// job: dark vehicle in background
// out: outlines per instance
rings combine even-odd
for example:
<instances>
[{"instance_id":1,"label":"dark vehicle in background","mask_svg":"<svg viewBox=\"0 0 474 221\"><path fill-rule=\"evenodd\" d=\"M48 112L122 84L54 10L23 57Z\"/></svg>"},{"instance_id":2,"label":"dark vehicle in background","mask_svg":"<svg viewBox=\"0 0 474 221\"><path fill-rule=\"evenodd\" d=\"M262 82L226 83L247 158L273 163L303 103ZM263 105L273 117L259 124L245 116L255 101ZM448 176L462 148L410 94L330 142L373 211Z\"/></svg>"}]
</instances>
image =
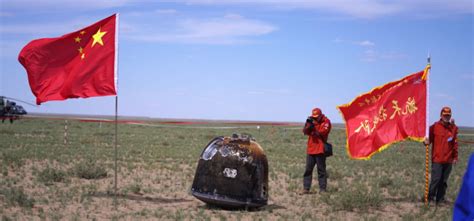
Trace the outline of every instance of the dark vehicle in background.
<instances>
[{"instance_id":1,"label":"dark vehicle in background","mask_svg":"<svg viewBox=\"0 0 474 221\"><path fill-rule=\"evenodd\" d=\"M25 109L20 105L17 105L16 102L11 101L7 99L3 96L0 96L0 119L2 120L2 124L5 120L9 120L11 124L15 120L19 120L22 115L26 115L27 113Z\"/></svg>"}]
</instances>

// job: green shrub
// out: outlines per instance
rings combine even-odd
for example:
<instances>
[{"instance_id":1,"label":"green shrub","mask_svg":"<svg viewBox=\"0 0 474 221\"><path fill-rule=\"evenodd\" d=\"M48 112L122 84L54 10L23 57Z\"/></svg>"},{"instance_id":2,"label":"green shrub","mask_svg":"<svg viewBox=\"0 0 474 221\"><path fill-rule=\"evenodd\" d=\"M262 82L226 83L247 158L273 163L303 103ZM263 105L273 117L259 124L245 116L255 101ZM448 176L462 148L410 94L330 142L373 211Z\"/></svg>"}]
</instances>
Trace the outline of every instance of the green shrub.
<instances>
[{"instance_id":1,"label":"green shrub","mask_svg":"<svg viewBox=\"0 0 474 221\"><path fill-rule=\"evenodd\" d=\"M3 215L2 216L1 220L4 221L12 221L13 219L7 216Z\"/></svg>"},{"instance_id":2,"label":"green shrub","mask_svg":"<svg viewBox=\"0 0 474 221\"><path fill-rule=\"evenodd\" d=\"M364 211L368 211L369 208L378 209L382 207L382 203L383 199L379 193L375 191L370 191L366 188L360 186L359 188L355 188L347 191L339 192L332 197L326 196L321 199L331 206L334 210L357 211L355 210Z\"/></svg>"},{"instance_id":3,"label":"green shrub","mask_svg":"<svg viewBox=\"0 0 474 221\"><path fill-rule=\"evenodd\" d=\"M130 192L134 193L135 194L140 194L140 193L142 190L141 185L137 183L133 183L135 184L132 184L126 187L125 189L125 193Z\"/></svg>"},{"instance_id":4,"label":"green shrub","mask_svg":"<svg viewBox=\"0 0 474 221\"><path fill-rule=\"evenodd\" d=\"M84 196L89 196L97 194L97 186L93 184L88 184L81 186L81 195Z\"/></svg>"},{"instance_id":5,"label":"green shrub","mask_svg":"<svg viewBox=\"0 0 474 221\"><path fill-rule=\"evenodd\" d=\"M35 200L34 199L29 197L23 190L23 188L12 187L7 189L1 190L0 191L1 194L4 195L5 200L7 203L7 205L15 206L16 205L27 208L32 208L34 204Z\"/></svg>"},{"instance_id":6,"label":"green shrub","mask_svg":"<svg viewBox=\"0 0 474 221\"><path fill-rule=\"evenodd\" d=\"M65 181L66 176L66 172L56 169L48 167L47 168L41 171L37 176L38 180L43 183L47 185L51 185L55 182L61 182Z\"/></svg>"},{"instance_id":7,"label":"green shrub","mask_svg":"<svg viewBox=\"0 0 474 221\"><path fill-rule=\"evenodd\" d=\"M75 165L73 169L73 172L77 177L87 179L98 179L102 178L107 177L107 172L104 166L92 160L84 160Z\"/></svg>"},{"instance_id":8,"label":"green shrub","mask_svg":"<svg viewBox=\"0 0 474 221\"><path fill-rule=\"evenodd\" d=\"M15 134L15 132L11 130L4 129L0 129L0 133L2 134L11 136Z\"/></svg>"},{"instance_id":9,"label":"green shrub","mask_svg":"<svg viewBox=\"0 0 474 221\"><path fill-rule=\"evenodd\" d=\"M393 181L389 178L387 177L385 177L381 179L378 184L379 187L384 188L388 187L392 185L393 185Z\"/></svg>"},{"instance_id":10,"label":"green shrub","mask_svg":"<svg viewBox=\"0 0 474 221\"><path fill-rule=\"evenodd\" d=\"M4 166L14 167L19 168L24 165L24 160L22 156L25 153L23 153L19 151L11 151L7 152L3 152L1 156Z\"/></svg>"}]
</instances>

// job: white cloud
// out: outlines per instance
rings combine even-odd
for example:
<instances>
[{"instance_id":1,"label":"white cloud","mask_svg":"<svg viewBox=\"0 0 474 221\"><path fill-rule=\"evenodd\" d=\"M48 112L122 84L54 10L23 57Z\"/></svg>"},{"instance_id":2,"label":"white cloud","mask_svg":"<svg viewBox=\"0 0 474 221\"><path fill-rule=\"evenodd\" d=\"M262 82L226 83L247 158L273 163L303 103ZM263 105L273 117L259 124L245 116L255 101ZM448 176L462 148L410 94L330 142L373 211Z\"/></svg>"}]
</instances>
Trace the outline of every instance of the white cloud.
<instances>
[{"instance_id":1,"label":"white cloud","mask_svg":"<svg viewBox=\"0 0 474 221\"><path fill-rule=\"evenodd\" d=\"M395 13L401 9L396 4L380 3L374 0L363 0L353 1L349 3L347 1L339 0L328 1L324 0L262 0L258 1L244 0L229 0L225 1L213 0L185 0L179 1L177 2L183 2L189 4L214 5L231 5L231 4L260 6L265 7L269 7L281 10L293 10L300 9L317 10L333 12L358 17L364 18L377 17L382 15Z\"/></svg>"},{"instance_id":2,"label":"white cloud","mask_svg":"<svg viewBox=\"0 0 474 221\"><path fill-rule=\"evenodd\" d=\"M165 9L161 8L163 9L148 10L132 11L128 11L120 14L125 18L138 17L163 16L169 16L178 14L178 11L174 9Z\"/></svg>"},{"instance_id":3,"label":"white cloud","mask_svg":"<svg viewBox=\"0 0 474 221\"><path fill-rule=\"evenodd\" d=\"M44 23L38 23L20 24L4 25L0 26L0 33L5 34L32 34L39 35L50 34L62 35L67 33L72 32L81 27L77 22L70 22L62 21L64 22ZM88 26L85 23L84 26ZM48 37L53 37L52 35Z\"/></svg>"},{"instance_id":4,"label":"white cloud","mask_svg":"<svg viewBox=\"0 0 474 221\"><path fill-rule=\"evenodd\" d=\"M356 45L364 48L364 50L360 56L360 60L364 62L374 62L378 60L399 60L408 57L407 55L402 53L396 52L381 52L376 49L376 44L373 42L369 40L356 41L352 40L345 40L339 37L338 37L331 41L338 44L347 44Z\"/></svg>"},{"instance_id":5,"label":"white cloud","mask_svg":"<svg viewBox=\"0 0 474 221\"><path fill-rule=\"evenodd\" d=\"M156 42L198 43L213 44L227 44L246 43L250 42L250 37L260 36L268 34L277 30L277 27L262 21L257 20L247 19L239 15L233 14L228 14L221 18L203 19L184 19L177 22L174 27L168 24L160 30L154 28L146 27L140 24L127 25L135 27L128 35L128 38L141 41Z\"/></svg>"},{"instance_id":6,"label":"white cloud","mask_svg":"<svg viewBox=\"0 0 474 221\"><path fill-rule=\"evenodd\" d=\"M175 14L178 12L174 9L159 9L154 11L158 14Z\"/></svg>"},{"instance_id":7,"label":"white cloud","mask_svg":"<svg viewBox=\"0 0 474 221\"><path fill-rule=\"evenodd\" d=\"M375 46L375 43L374 43L370 41L366 40L365 41L355 42L355 44L362 46L368 46L366 47Z\"/></svg>"},{"instance_id":8,"label":"white cloud","mask_svg":"<svg viewBox=\"0 0 474 221\"><path fill-rule=\"evenodd\" d=\"M262 91L248 91L247 93L251 95L263 95L266 94Z\"/></svg>"},{"instance_id":9,"label":"white cloud","mask_svg":"<svg viewBox=\"0 0 474 221\"><path fill-rule=\"evenodd\" d=\"M455 98L451 95L443 93L436 93L435 96L442 99L451 100L455 100Z\"/></svg>"},{"instance_id":10,"label":"white cloud","mask_svg":"<svg viewBox=\"0 0 474 221\"><path fill-rule=\"evenodd\" d=\"M373 62L379 60L399 60L408 57L406 54L394 52L380 52L374 49L368 49L364 51L361 56L361 61L368 62Z\"/></svg>"},{"instance_id":11,"label":"white cloud","mask_svg":"<svg viewBox=\"0 0 474 221\"><path fill-rule=\"evenodd\" d=\"M106 17L88 16L81 16L70 20L56 20L53 22L45 22L32 20L26 23L8 23L8 25L0 25L0 34L13 34L30 35L29 38L50 37L58 37L68 33L70 33L93 24L98 21ZM122 25L120 23L120 28Z\"/></svg>"},{"instance_id":12,"label":"white cloud","mask_svg":"<svg viewBox=\"0 0 474 221\"><path fill-rule=\"evenodd\" d=\"M337 43L343 43L344 42L341 38L337 37L336 39L332 40L332 42Z\"/></svg>"},{"instance_id":13,"label":"white cloud","mask_svg":"<svg viewBox=\"0 0 474 221\"><path fill-rule=\"evenodd\" d=\"M175 16L169 19L161 19L157 21L150 19L151 23L147 24L139 23L134 23L134 18L120 23L120 30L123 37L139 41L156 42L191 43L218 44L230 44L249 43L254 41L254 37L262 36L277 31L277 27L263 21L245 18L238 14L227 14L221 17L204 19L205 18L195 18L181 19ZM41 22L35 22L8 24L0 26L0 34L9 35L18 35L27 36L28 39L47 37L58 37L67 33L73 32L89 25L101 19L102 18L79 17L69 21ZM143 14L131 12L126 14L126 16L151 16L162 13L164 11L153 11ZM172 9L168 9L163 13L177 13Z\"/></svg>"},{"instance_id":14,"label":"white cloud","mask_svg":"<svg viewBox=\"0 0 474 221\"><path fill-rule=\"evenodd\" d=\"M391 1L369 0L355 0L351 1L339 0L334 0L330 1L324 0L261 0L257 1L251 0L228 0L224 1L220 0L178 0L174 1L194 5L243 5L269 7L284 10L304 9L309 10L315 10L349 16L359 18L374 18L395 15L404 14L411 16L425 17L429 16L433 17L454 14L473 13L472 0L454 0L450 1L440 0L411 0Z\"/></svg>"},{"instance_id":15,"label":"white cloud","mask_svg":"<svg viewBox=\"0 0 474 221\"><path fill-rule=\"evenodd\" d=\"M288 89L257 89L259 90L248 91L247 93L251 95L289 95L293 93Z\"/></svg>"},{"instance_id":16,"label":"white cloud","mask_svg":"<svg viewBox=\"0 0 474 221\"><path fill-rule=\"evenodd\" d=\"M367 62L373 62L377 60L378 55L376 51L371 49L367 49L369 50L365 50L363 53L361 60Z\"/></svg>"},{"instance_id":17,"label":"white cloud","mask_svg":"<svg viewBox=\"0 0 474 221\"><path fill-rule=\"evenodd\" d=\"M79 30L96 22L104 18L86 17L79 17L75 19L51 22L41 22L33 21L26 23L11 23L0 25L0 36L3 36L3 39L0 39L0 56L4 57L7 56L17 56L22 47L23 47L30 41L34 39L59 37L66 34ZM121 28L127 28L127 26L120 25Z\"/></svg>"},{"instance_id":18,"label":"white cloud","mask_svg":"<svg viewBox=\"0 0 474 221\"><path fill-rule=\"evenodd\" d=\"M224 18L233 19L240 19L244 18L240 15L238 14L228 13L230 14L226 14L224 17Z\"/></svg>"},{"instance_id":19,"label":"white cloud","mask_svg":"<svg viewBox=\"0 0 474 221\"><path fill-rule=\"evenodd\" d=\"M337 39L332 40L332 42L337 43L348 43L360 46L366 47L370 47L375 46L375 43L369 40L356 41L350 40L345 40L339 37L335 38Z\"/></svg>"},{"instance_id":20,"label":"white cloud","mask_svg":"<svg viewBox=\"0 0 474 221\"><path fill-rule=\"evenodd\" d=\"M408 55L403 53L397 52L384 52L380 54L380 58L386 60L395 60L404 59L408 57Z\"/></svg>"},{"instance_id":21,"label":"white cloud","mask_svg":"<svg viewBox=\"0 0 474 221\"><path fill-rule=\"evenodd\" d=\"M231 36L256 36L266 34L271 32L276 29L272 26L256 20L250 20L241 18L233 17L226 17L223 19L216 19L204 21L202 20L189 19L181 22L180 24L182 28L186 29L191 31L193 37L202 38L222 37Z\"/></svg>"},{"instance_id":22,"label":"white cloud","mask_svg":"<svg viewBox=\"0 0 474 221\"><path fill-rule=\"evenodd\" d=\"M16 10L20 9L23 11L59 11L57 10L68 11L72 10L76 11L100 9L118 7L123 6L132 2L137 2L133 0L119 0L109 1L87 0L40 0L42 1L34 0L16 0L14 1L2 1L2 10Z\"/></svg>"},{"instance_id":23,"label":"white cloud","mask_svg":"<svg viewBox=\"0 0 474 221\"><path fill-rule=\"evenodd\" d=\"M275 9L276 10L311 10L327 14L332 14L357 18L370 19L391 16L400 15L423 18L427 18L445 16L460 14L472 14L474 11L472 0L405 0L393 1L371 0L355 0L351 1L341 0L261 0L257 1L253 0L160 0L156 1L146 0L115 0L111 1L85 0L12 0L10 1L2 1L2 11L19 10L33 12L45 12L61 10L62 12L75 11L73 12L82 11L122 7L132 5L148 6L152 7L159 3L173 3L190 5L207 6L234 5ZM160 9L155 12L166 14L172 14L177 13L172 9Z\"/></svg>"}]
</instances>

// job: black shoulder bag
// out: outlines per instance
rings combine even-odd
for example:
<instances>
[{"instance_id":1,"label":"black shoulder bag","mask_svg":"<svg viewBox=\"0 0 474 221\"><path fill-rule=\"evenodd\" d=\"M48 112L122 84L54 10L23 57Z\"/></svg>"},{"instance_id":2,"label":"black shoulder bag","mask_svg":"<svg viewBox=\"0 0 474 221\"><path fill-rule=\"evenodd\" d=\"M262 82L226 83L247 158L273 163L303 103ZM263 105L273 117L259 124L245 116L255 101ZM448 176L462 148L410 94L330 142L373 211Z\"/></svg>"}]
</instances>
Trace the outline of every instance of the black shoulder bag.
<instances>
[{"instance_id":1,"label":"black shoulder bag","mask_svg":"<svg viewBox=\"0 0 474 221\"><path fill-rule=\"evenodd\" d=\"M328 143L329 142L324 142L324 155L327 157L329 157L333 155L333 151L332 144Z\"/></svg>"}]
</instances>

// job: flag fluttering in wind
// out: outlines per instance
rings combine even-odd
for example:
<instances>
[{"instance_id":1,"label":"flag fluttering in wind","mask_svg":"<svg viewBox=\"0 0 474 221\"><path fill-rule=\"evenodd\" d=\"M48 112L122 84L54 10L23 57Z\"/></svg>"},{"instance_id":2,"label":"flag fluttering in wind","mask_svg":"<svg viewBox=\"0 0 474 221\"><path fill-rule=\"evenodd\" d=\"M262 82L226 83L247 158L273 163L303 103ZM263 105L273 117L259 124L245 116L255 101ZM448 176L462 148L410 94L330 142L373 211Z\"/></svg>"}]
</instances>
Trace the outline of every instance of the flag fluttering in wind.
<instances>
[{"instance_id":1,"label":"flag fluttering in wind","mask_svg":"<svg viewBox=\"0 0 474 221\"><path fill-rule=\"evenodd\" d=\"M117 95L117 47L118 43L117 39L118 15L115 14L94 24L74 32L55 38L46 38L33 40L22 49L19 55L19 61L24 67L28 74L28 78L31 89L36 98L36 103L40 104L47 101L56 100L64 100L70 98L82 98L113 95Z\"/></svg>"},{"instance_id":2,"label":"flag fluttering in wind","mask_svg":"<svg viewBox=\"0 0 474 221\"><path fill-rule=\"evenodd\" d=\"M428 65L424 70L407 76L399 80L375 88L368 93L362 94L349 103L338 107L343 116L346 125L347 143L347 151L350 157L356 159L369 159L374 154L383 150L392 144L409 138L414 140L421 141L425 138L426 126L427 78L429 67Z\"/></svg>"}]
</instances>

